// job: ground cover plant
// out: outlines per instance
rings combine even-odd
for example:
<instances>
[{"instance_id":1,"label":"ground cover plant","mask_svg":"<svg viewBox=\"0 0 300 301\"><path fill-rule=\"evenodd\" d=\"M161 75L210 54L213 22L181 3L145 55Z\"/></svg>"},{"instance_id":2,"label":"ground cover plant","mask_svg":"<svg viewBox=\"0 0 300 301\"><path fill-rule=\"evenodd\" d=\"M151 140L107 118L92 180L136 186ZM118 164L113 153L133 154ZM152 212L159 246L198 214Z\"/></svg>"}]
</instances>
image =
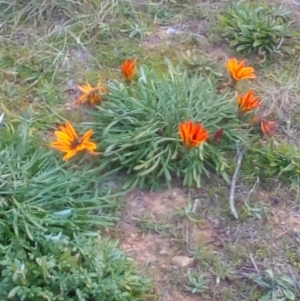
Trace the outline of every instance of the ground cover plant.
<instances>
[{"instance_id":1,"label":"ground cover plant","mask_svg":"<svg viewBox=\"0 0 300 301\"><path fill-rule=\"evenodd\" d=\"M67 237L63 236L59 238L52 237L48 240L37 240L35 246L23 240L18 241L6 255L2 250L0 265L0 269L2 276L0 287L0 295L2 299L17 300L97 300L101 299L110 300L141 300L150 288L149 280L135 274L134 267L131 261L123 255L114 242L99 237L91 238L76 236L71 240Z\"/></svg>"},{"instance_id":2,"label":"ground cover plant","mask_svg":"<svg viewBox=\"0 0 300 301\"><path fill-rule=\"evenodd\" d=\"M101 0L50 2L0 0L0 229L1 245L0 274L0 294L2 299L17 300L165 300L298 300L300 295L299 256L299 114L299 13L297 4L262 1L161 1ZM283 55L284 60L278 61L277 54Z\"/></svg>"}]
</instances>

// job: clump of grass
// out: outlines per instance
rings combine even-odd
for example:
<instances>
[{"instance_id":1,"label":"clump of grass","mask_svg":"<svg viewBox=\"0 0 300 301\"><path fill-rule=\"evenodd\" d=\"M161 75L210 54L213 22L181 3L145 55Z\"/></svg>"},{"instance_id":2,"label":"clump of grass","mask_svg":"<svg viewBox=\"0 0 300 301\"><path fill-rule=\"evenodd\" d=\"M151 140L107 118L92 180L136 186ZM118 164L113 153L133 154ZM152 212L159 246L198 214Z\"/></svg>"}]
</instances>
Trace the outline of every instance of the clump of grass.
<instances>
[{"instance_id":1,"label":"clump of grass","mask_svg":"<svg viewBox=\"0 0 300 301\"><path fill-rule=\"evenodd\" d=\"M251 275L251 280L256 283L259 288L263 291L263 295L259 299L259 301L269 300L274 301L280 300L284 301L293 300L297 300L296 297L299 297L299 290L297 293L297 286L299 288L295 280L288 276L283 274L277 274L271 269L266 269L262 275Z\"/></svg>"},{"instance_id":2,"label":"clump of grass","mask_svg":"<svg viewBox=\"0 0 300 301\"><path fill-rule=\"evenodd\" d=\"M296 187L299 183L300 177L300 154L298 148L295 146L291 145L284 141L276 141L275 139L272 141L270 140L264 143L260 142L252 146L249 150L243 164L243 168L245 173L252 176L259 177L261 181L265 183L269 180L281 181L286 184Z\"/></svg>"},{"instance_id":3,"label":"clump of grass","mask_svg":"<svg viewBox=\"0 0 300 301\"><path fill-rule=\"evenodd\" d=\"M137 82L126 85L115 82L109 88L109 94L107 100L95 111L91 111L97 121L91 125L96 129L95 136L104 152L101 162L111 168L125 169L131 176L126 186L129 187L149 185L153 187L160 182L170 183L173 177L183 177L183 184L190 186L194 184L201 187L201 177L209 174L211 169L215 170L228 180L226 170L227 166L226 151L236 148L236 140L248 141L249 131L239 125L236 102L229 93L222 95L218 94L216 87L218 80L213 74L189 77L187 70L182 70L179 65L176 68L169 63L168 73L161 76L154 71L141 67L141 75ZM189 120L201 123L208 130L210 138L207 143L191 149L186 149L179 136L179 123ZM220 130L220 126L224 130L222 138L215 143L215 133Z\"/></svg>"},{"instance_id":4,"label":"clump of grass","mask_svg":"<svg viewBox=\"0 0 300 301\"><path fill-rule=\"evenodd\" d=\"M198 294L208 297L207 293L204 292L207 292L209 290L209 286L211 281L210 279L207 279L206 275L205 275L200 272L196 273L189 273L188 276L188 285L186 285L186 290L192 293L193 294Z\"/></svg>"},{"instance_id":5,"label":"clump of grass","mask_svg":"<svg viewBox=\"0 0 300 301\"><path fill-rule=\"evenodd\" d=\"M100 175L98 170L85 163L83 167L65 165L56 159L49 146L43 147L39 135L29 123L24 122L16 125L9 125L5 128L0 128L0 176L1 180L0 203L0 232L2 244L9 244L14 237L25 235L32 240L41 235L46 235L52 232L57 233L61 231L68 233L87 231L92 231L94 227L108 227L113 225L117 218L113 214L119 203L115 196L108 196L108 189L102 184L108 179Z\"/></svg>"},{"instance_id":6,"label":"clump of grass","mask_svg":"<svg viewBox=\"0 0 300 301\"><path fill-rule=\"evenodd\" d=\"M286 11L283 7L277 8L259 3L259 5L242 1L238 1L219 15L220 29L223 33L223 37L228 41L232 49L239 53L257 54L264 55L272 55L276 53L293 53L294 50L292 42L294 38L299 36L292 26L293 22L290 16L290 12Z\"/></svg>"}]
</instances>

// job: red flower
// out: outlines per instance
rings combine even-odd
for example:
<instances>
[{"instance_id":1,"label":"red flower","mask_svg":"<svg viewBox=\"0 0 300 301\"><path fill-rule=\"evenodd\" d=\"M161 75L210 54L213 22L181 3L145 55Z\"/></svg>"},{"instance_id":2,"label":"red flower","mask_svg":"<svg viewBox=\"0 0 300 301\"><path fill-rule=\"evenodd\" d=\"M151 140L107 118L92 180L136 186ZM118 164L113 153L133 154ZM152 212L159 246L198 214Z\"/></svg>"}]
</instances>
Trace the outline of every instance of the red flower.
<instances>
[{"instance_id":1,"label":"red flower","mask_svg":"<svg viewBox=\"0 0 300 301\"><path fill-rule=\"evenodd\" d=\"M121 71L124 78L126 82L131 82L135 74L136 68L136 59L134 58L130 59L128 59L123 62L121 66Z\"/></svg>"},{"instance_id":2,"label":"red flower","mask_svg":"<svg viewBox=\"0 0 300 301\"><path fill-rule=\"evenodd\" d=\"M185 146L189 148L196 147L197 147L202 143L206 141L209 137L208 131L199 123L195 123L192 121L186 121L179 124L179 134Z\"/></svg>"},{"instance_id":3,"label":"red flower","mask_svg":"<svg viewBox=\"0 0 300 301\"><path fill-rule=\"evenodd\" d=\"M237 99L238 105L241 112L245 113L252 110L256 108L260 105L261 98L260 97L256 97L254 96L254 92L251 90L246 93L246 94L242 96L238 96Z\"/></svg>"}]
</instances>

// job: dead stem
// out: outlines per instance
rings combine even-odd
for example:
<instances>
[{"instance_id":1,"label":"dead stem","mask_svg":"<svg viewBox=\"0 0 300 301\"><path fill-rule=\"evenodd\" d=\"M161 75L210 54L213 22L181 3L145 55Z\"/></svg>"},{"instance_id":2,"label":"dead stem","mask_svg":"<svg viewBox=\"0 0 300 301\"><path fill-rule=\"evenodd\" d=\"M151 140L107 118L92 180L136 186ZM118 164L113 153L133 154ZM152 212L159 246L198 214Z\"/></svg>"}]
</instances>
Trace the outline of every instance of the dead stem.
<instances>
[{"instance_id":1,"label":"dead stem","mask_svg":"<svg viewBox=\"0 0 300 301\"><path fill-rule=\"evenodd\" d=\"M241 150L238 149L238 155L237 164L232 178L230 190L229 204L231 212L236 219L238 219L238 215L235 207L234 200L235 194L235 190L236 182L238 174L242 161L243 156L246 150L245 148Z\"/></svg>"}]
</instances>

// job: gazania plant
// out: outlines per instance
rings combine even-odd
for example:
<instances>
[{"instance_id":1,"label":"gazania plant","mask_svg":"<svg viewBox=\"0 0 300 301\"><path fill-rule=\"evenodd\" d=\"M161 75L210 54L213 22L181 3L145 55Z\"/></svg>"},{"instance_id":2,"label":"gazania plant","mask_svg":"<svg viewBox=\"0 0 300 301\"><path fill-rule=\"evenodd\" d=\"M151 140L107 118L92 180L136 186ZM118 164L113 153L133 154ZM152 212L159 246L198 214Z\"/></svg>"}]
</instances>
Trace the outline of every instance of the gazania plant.
<instances>
[{"instance_id":1,"label":"gazania plant","mask_svg":"<svg viewBox=\"0 0 300 301\"><path fill-rule=\"evenodd\" d=\"M91 224L91 218L94 225L106 227L113 225L115 219L112 214L119 205L115 195L108 195L108 190L102 183L110 179L106 176L102 176L98 168L94 168L89 164L80 167L62 164L61 159L57 160L48 144L42 143L38 132L32 132L33 126L25 122L0 129L0 179L1 177L0 208L1 223L0 232L2 245L10 244L13 239L23 235L32 241L37 237L41 238L45 235L57 235L62 231L66 234L72 235L77 232L84 231L93 231Z\"/></svg>"},{"instance_id":2,"label":"gazania plant","mask_svg":"<svg viewBox=\"0 0 300 301\"><path fill-rule=\"evenodd\" d=\"M124 187L149 186L153 188L161 183L170 183L175 176L183 180L183 184L201 186L201 181L203 174L209 176L210 170L219 171L227 180L227 151L236 148L236 140L247 140L248 130L240 128L236 110L236 102L231 96L218 94L215 88L218 79L212 74L190 76L186 71L179 67L174 67L168 61L169 71L163 75L158 75L155 71L144 68L139 69L141 76L134 85L127 87L123 83L115 82L109 87L110 91L109 100L89 113L96 115L95 124L89 123L95 131L94 138L96 142L100 142L103 153L100 163L113 168L124 170L131 175Z\"/></svg>"}]
</instances>

